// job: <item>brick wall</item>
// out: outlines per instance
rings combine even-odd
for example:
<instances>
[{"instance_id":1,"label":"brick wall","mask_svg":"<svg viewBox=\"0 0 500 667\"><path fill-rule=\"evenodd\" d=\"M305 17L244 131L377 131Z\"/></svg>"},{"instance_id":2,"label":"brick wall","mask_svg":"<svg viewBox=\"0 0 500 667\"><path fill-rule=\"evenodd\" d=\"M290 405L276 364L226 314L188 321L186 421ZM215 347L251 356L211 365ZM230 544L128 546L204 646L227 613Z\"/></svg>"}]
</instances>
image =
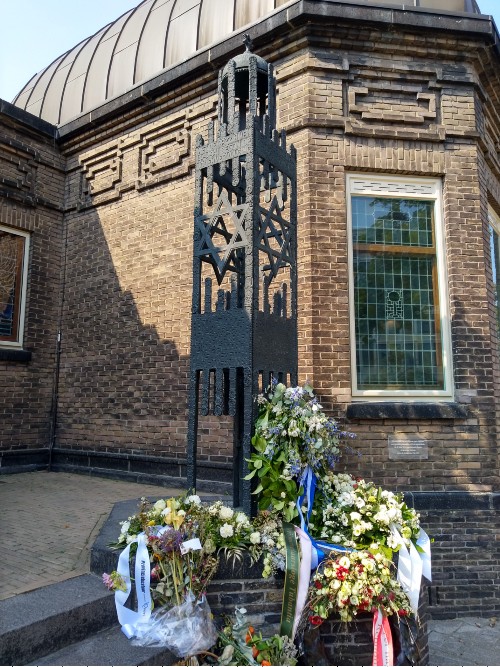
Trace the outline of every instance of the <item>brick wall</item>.
<instances>
[{"instance_id":1,"label":"brick wall","mask_svg":"<svg viewBox=\"0 0 500 667\"><path fill-rule=\"evenodd\" d=\"M30 251L24 338L24 352L0 347L0 449L4 452L15 450L36 450L48 448L51 438L55 365L61 291L60 286L62 231L62 202L64 190L64 161L54 143L53 128L41 122L35 131L27 114L13 112L11 105L2 103L0 114L0 224L10 228L26 231L30 233ZM33 465L47 461L44 453L41 458L34 456L18 462Z\"/></svg>"},{"instance_id":2,"label":"brick wall","mask_svg":"<svg viewBox=\"0 0 500 667\"><path fill-rule=\"evenodd\" d=\"M500 527L498 495L480 494L475 496L456 494L440 495L422 503L433 508L421 510L421 520L428 533L433 538L432 553L433 581L428 588L429 598L429 611L433 618L453 618L463 616L497 616L499 611L500 587L498 576L500 564L498 541Z\"/></svg>"}]
</instances>

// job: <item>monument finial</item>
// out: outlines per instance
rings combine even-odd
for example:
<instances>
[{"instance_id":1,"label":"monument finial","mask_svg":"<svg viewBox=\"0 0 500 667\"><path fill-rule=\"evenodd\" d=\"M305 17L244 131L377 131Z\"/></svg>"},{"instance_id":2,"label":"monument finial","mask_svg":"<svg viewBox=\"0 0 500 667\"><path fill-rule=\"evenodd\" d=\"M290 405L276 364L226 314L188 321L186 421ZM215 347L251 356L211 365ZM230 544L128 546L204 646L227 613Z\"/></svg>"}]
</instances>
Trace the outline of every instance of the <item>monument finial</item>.
<instances>
[{"instance_id":1,"label":"monument finial","mask_svg":"<svg viewBox=\"0 0 500 667\"><path fill-rule=\"evenodd\" d=\"M252 52L253 48L253 42L249 34L245 33L243 41L243 43L245 47L246 52Z\"/></svg>"}]
</instances>

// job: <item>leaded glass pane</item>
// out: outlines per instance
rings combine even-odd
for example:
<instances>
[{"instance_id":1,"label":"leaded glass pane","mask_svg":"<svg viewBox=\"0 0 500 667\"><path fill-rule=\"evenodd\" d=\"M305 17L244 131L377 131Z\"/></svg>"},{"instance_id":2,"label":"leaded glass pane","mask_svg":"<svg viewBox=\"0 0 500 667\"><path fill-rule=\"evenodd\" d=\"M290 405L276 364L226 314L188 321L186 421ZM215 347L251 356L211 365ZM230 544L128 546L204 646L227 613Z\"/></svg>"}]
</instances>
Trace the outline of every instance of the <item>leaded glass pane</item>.
<instances>
[{"instance_id":1,"label":"leaded glass pane","mask_svg":"<svg viewBox=\"0 0 500 667\"><path fill-rule=\"evenodd\" d=\"M402 199L380 199L369 197L353 197L352 203L354 287L354 295L358 389L444 389L444 383L441 354L441 338L438 296L436 256L434 247L433 202Z\"/></svg>"},{"instance_id":2,"label":"leaded glass pane","mask_svg":"<svg viewBox=\"0 0 500 667\"><path fill-rule=\"evenodd\" d=\"M4 231L0 230L0 340L12 341L17 339L17 334L21 291L22 269L24 246L24 238Z\"/></svg>"},{"instance_id":3,"label":"leaded glass pane","mask_svg":"<svg viewBox=\"0 0 500 667\"><path fill-rule=\"evenodd\" d=\"M353 230L353 243L433 247L433 224L432 219L433 203L415 200L372 198L366 197L353 197L352 204Z\"/></svg>"},{"instance_id":4,"label":"leaded glass pane","mask_svg":"<svg viewBox=\"0 0 500 667\"><path fill-rule=\"evenodd\" d=\"M490 227L490 251L491 255L492 277L493 283L495 287L495 307L498 331L500 331L500 277L499 273L500 255L499 235L493 227Z\"/></svg>"}]
</instances>

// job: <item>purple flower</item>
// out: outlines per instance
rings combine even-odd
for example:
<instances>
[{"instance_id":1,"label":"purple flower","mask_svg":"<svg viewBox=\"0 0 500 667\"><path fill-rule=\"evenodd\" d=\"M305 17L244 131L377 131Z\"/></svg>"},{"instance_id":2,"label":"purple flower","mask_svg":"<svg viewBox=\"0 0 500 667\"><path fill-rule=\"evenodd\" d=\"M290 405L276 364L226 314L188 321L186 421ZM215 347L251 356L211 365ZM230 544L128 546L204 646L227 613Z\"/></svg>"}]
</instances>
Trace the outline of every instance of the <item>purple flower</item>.
<instances>
[{"instance_id":1,"label":"purple flower","mask_svg":"<svg viewBox=\"0 0 500 667\"><path fill-rule=\"evenodd\" d=\"M183 540L182 534L177 530L173 529L169 529L163 533L159 538L159 543L162 550L166 553L170 553L176 551L180 551L180 545L182 544Z\"/></svg>"},{"instance_id":2,"label":"purple flower","mask_svg":"<svg viewBox=\"0 0 500 667\"><path fill-rule=\"evenodd\" d=\"M109 574L105 573L103 573L102 578L104 584L108 589L109 590L113 590L114 586L113 578Z\"/></svg>"}]
</instances>

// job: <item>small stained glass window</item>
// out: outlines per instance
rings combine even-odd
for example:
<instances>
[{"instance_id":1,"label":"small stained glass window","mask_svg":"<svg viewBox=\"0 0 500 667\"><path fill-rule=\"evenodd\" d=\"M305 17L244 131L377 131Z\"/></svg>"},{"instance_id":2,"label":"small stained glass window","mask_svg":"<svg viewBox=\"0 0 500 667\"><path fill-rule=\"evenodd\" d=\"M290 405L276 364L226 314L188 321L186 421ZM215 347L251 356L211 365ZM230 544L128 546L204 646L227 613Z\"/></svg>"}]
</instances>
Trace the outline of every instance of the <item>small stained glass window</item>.
<instances>
[{"instance_id":1,"label":"small stained glass window","mask_svg":"<svg viewBox=\"0 0 500 667\"><path fill-rule=\"evenodd\" d=\"M22 340L22 325L24 317L25 267L28 239L27 234L15 231L11 231L4 227L0 227L0 343L20 344Z\"/></svg>"},{"instance_id":2,"label":"small stained glass window","mask_svg":"<svg viewBox=\"0 0 500 667\"><path fill-rule=\"evenodd\" d=\"M350 204L352 236L352 304L355 345L355 388L357 392L443 392L446 388L446 376L444 365L441 298L440 294L435 212L436 199L415 198L403 196L391 197L384 192L382 196L352 194Z\"/></svg>"},{"instance_id":3,"label":"small stained glass window","mask_svg":"<svg viewBox=\"0 0 500 667\"><path fill-rule=\"evenodd\" d=\"M497 325L497 332L500 339L500 236L500 219L490 209L489 214L489 219L490 225L489 229L490 235L491 276L495 290L494 303Z\"/></svg>"}]
</instances>

